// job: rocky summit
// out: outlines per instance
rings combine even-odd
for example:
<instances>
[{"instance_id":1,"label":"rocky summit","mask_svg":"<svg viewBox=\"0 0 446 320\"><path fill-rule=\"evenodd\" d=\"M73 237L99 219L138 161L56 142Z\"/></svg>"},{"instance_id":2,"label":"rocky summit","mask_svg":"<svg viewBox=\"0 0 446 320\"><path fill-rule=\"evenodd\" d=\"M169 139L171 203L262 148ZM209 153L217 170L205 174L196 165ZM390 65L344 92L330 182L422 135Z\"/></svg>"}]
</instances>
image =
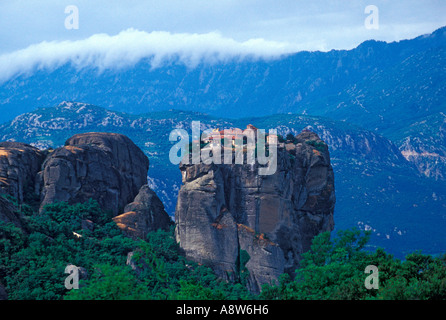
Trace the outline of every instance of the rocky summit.
<instances>
[{"instance_id":1,"label":"rocky summit","mask_svg":"<svg viewBox=\"0 0 446 320\"><path fill-rule=\"evenodd\" d=\"M176 238L188 258L211 267L220 276L229 281L244 281L251 292L259 292L263 283L270 283L275 280L284 272L292 275L298 266L303 253L309 250L313 237L322 232L334 230L333 216L335 201L334 178L327 145L313 132L305 131L290 140L278 144L277 153L277 171L271 175L258 175L259 164L228 164L222 160L222 164L187 164L184 160L180 165L183 183L179 192L175 215L176 231Z\"/></svg>"},{"instance_id":2,"label":"rocky summit","mask_svg":"<svg viewBox=\"0 0 446 320\"><path fill-rule=\"evenodd\" d=\"M140 190L134 201L126 205L124 209L124 213L113 218L113 220L117 223L118 227L131 237L145 239L148 232L155 231L159 229L166 230L172 223L172 221L165 210L163 204L156 194L148 185L143 185Z\"/></svg>"},{"instance_id":3,"label":"rocky summit","mask_svg":"<svg viewBox=\"0 0 446 320\"><path fill-rule=\"evenodd\" d=\"M40 176L42 185L42 198L41 207L48 203L57 201L78 202L83 202L91 198L97 200L102 207L113 211L114 215L121 213L127 203L132 201L138 193L140 188L147 183L147 173L149 166L149 161L146 155L126 136L113 133L85 133L76 135L67 140L64 146L53 151L45 161L44 168Z\"/></svg>"},{"instance_id":4,"label":"rocky summit","mask_svg":"<svg viewBox=\"0 0 446 320\"><path fill-rule=\"evenodd\" d=\"M0 197L0 219L6 222L11 222L21 228L21 217L14 206L32 201L33 206L37 204L40 211L44 210L45 205L57 202L66 202L70 204L85 202L91 199L96 200L103 209L110 211L119 218L116 222L122 230L132 230L131 236L142 237L150 231L169 228L171 221L162 204L153 190L147 186L147 174L149 167L149 161L146 155L127 137L121 134L111 133L101 133L90 132L75 135L67 140L64 146L56 149L40 150L27 144L16 142L0 142L0 188L1 194L11 196L15 203L11 202L5 197ZM123 213L128 215L131 210L133 219L123 218Z\"/></svg>"}]
</instances>

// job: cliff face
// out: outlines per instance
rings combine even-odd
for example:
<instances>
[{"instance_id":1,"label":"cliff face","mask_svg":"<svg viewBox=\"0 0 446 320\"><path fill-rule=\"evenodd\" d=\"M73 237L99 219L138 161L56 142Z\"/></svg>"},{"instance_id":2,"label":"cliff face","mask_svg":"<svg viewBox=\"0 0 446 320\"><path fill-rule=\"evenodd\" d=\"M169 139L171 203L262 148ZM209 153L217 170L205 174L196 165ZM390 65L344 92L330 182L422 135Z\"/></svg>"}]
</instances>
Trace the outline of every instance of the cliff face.
<instances>
[{"instance_id":1,"label":"cliff face","mask_svg":"<svg viewBox=\"0 0 446 320\"><path fill-rule=\"evenodd\" d=\"M45 153L36 148L24 143L14 142L0 142L0 189L1 193L9 194L15 198L20 202L23 202L25 197L28 196L35 191L34 187L36 180L36 174L40 169L45 157Z\"/></svg>"},{"instance_id":2,"label":"cliff face","mask_svg":"<svg viewBox=\"0 0 446 320\"><path fill-rule=\"evenodd\" d=\"M0 196L0 222L11 223L15 225L17 227L23 230L24 224L22 220L22 216L17 213L17 209L12 203L2 196Z\"/></svg>"},{"instance_id":3,"label":"cliff face","mask_svg":"<svg viewBox=\"0 0 446 320\"><path fill-rule=\"evenodd\" d=\"M179 192L175 216L177 240L188 258L210 266L222 277L229 280L246 278L248 288L254 292L258 292L262 284L277 278L282 272L293 273L298 266L302 254L309 249L313 237L323 231L330 231L334 228L333 215L335 200L333 171L331 165L327 146L313 132L304 132L297 136L295 142L278 144L277 157L277 171L271 175L258 175L258 164L212 164L180 164L183 184Z\"/></svg>"}]
</instances>

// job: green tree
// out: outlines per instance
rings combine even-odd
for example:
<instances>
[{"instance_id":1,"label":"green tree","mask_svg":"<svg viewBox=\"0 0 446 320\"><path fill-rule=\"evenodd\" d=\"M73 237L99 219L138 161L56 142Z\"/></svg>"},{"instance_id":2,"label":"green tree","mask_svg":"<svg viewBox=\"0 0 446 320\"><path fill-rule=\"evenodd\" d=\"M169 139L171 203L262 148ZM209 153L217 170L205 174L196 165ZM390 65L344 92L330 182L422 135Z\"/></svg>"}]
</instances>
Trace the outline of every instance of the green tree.
<instances>
[{"instance_id":1,"label":"green tree","mask_svg":"<svg viewBox=\"0 0 446 320\"><path fill-rule=\"evenodd\" d=\"M333 240L327 232L314 237L310 251L304 253L300 268L296 271L295 280L287 275L283 275L277 284L263 286L260 298L269 299L381 299L391 300L402 299L446 299L446 256L434 257L417 253L409 254L403 262L379 248L374 251L364 249L370 236L367 232L362 234L359 230L353 230L339 231ZM365 282L367 275L363 272L368 265L375 265L379 272L379 289L366 289Z\"/></svg>"},{"instance_id":2,"label":"green tree","mask_svg":"<svg viewBox=\"0 0 446 320\"><path fill-rule=\"evenodd\" d=\"M287 134L285 138L286 140L287 141L294 142L295 137L294 136L291 132Z\"/></svg>"},{"instance_id":3,"label":"green tree","mask_svg":"<svg viewBox=\"0 0 446 320\"><path fill-rule=\"evenodd\" d=\"M91 278L80 284L80 288L71 290L64 297L65 300L144 300L151 299L151 295L146 286L139 282L128 266L115 266L107 264L99 264L94 266L94 271Z\"/></svg>"}]
</instances>

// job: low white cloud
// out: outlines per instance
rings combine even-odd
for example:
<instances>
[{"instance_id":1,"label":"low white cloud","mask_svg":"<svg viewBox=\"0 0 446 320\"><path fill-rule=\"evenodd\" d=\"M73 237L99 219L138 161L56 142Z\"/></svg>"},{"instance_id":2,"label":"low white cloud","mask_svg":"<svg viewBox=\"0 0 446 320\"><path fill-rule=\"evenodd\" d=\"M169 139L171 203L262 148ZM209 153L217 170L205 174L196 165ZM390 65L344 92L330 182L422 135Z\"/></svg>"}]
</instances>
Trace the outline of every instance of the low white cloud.
<instances>
[{"instance_id":1,"label":"low white cloud","mask_svg":"<svg viewBox=\"0 0 446 320\"><path fill-rule=\"evenodd\" d=\"M200 62L211 63L226 61L230 59L274 59L290 53L299 51L298 46L283 42L267 41L263 39L253 39L241 42L225 37L218 33L213 32L204 34L174 33L157 31L149 33L133 29L128 29L113 36L106 34L96 34L86 39L74 41L61 41L43 42L32 45L24 49L0 55L0 81L5 81L15 76L31 74L37 70L52 70L68 63L79 69L89 66L99 70L128 67L135 64L144 58L149 58L152 68L156 68L166 63L180 62L191 68L196 67Z\"/></svg>"}]
</instances>

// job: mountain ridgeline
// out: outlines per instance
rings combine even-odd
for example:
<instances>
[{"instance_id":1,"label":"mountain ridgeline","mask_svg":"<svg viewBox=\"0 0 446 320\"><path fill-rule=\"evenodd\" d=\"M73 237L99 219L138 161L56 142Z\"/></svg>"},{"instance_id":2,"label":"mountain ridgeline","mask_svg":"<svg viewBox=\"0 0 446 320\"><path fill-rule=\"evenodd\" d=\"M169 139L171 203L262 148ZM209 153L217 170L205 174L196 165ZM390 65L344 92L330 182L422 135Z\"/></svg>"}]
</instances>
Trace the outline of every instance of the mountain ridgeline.
<instances>
[{"instance_id":1,"label":"mountain ridgeline","mask_svg":"<svg viewBox=\"0 0 446 320\"><path fill-rule=\"evenodd\" d=\"M64 100L83 101L118 111L137 113L167 110L171 108L209 113L217 117L242 118L255 114L259 116L281 113L301 113L348 121L367 128L385 130L391 127L403 125L406 121L444 111L445 90L442 80L444 75L446 36L446 26L430 34L410 40L388 43L370 40L351 50L334 50L327 52L301 52L270 60L240 59L212 64L202 63L193 69L179 62L172 62L157 68L151 68L149 57L126 69L99 71L93 67L86 67L80 70L68 64L53 68L42 68L31 74L21 75L2 83L0 90L1 122L9 120L22 113L49 106Z\"/></svg>"}]
</instances>

